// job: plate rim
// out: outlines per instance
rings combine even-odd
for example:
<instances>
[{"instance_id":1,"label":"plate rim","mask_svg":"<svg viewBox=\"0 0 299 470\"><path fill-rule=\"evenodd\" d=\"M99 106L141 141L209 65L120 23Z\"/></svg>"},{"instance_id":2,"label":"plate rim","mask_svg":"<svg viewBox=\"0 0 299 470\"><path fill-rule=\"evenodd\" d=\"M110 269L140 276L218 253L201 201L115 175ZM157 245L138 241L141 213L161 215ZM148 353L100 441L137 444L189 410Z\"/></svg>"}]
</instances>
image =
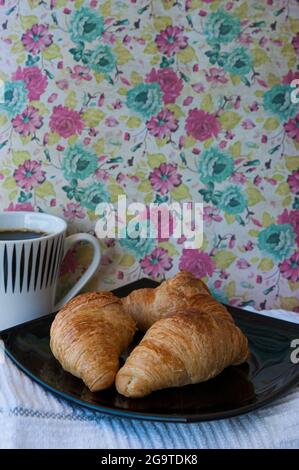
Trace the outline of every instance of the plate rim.
<instances>
[{"instance_id":1,"label":"plate rim","mask_svg":"<svg viewBox=\"0 0 299 470\"><path fill-rule=\"evenodd\" d=\"M20 370L28 377L43 388L55 396L68 402L73 403L82 408L108 416L114 416L120 418L133 419L151 422L185 423L186 424L224 419L242 415L255 410L261 408L283 396L299 383L299 366L298 373L294 374L281 388L270 395L259 401L233 409L229 409L218 412L216 411L212 412L192 414L185 413L179 415L175 413L171 414L155 413L125 410L121 408L104 405L93 405L76 397L69 393L58 390L53 386L48 384L33 373L17 359L8 347L8 342L12 335L17 334L17 330L22 327L49 320L56 314L52 313L31 321L24 324L13 327L0 333L4 342L5 348L5 353ZM224 305L240 318L245 314L253 321L275 327L279 327L280 331L288 332L291 327L298 331L299 336L299 325L291 322L267 316L229 305ZM118 291L132 284L141 283L145 281L158 284L157 282L147 278L143 278L129 284L125 284L113 290L112 292Z\"/></svg>"},{"instance_id":2,"label":"plate rim","mask_svg":"<svg viewBox=\"0 0 299 470\"><path fill-rule=\"evenodd\" d=\"M5 345L5 353L17 367L36 383L60 398L76 404L83 408L109 416L117 416L118 418L135 419L145 421L154 421L174 423L182 423L189 424L199 422L213 421L220 420L242 415L263 407L280 397L297 385L299 378L299 372L279 390L263 400L231 410L221 411L220 415L216 412L208 413L204 416L200 414L194 415L184 414L186 415L167 415L159 413L154 415L150 413L135 411L129 411L118 408L112 408L108 406L100 405L93 405L76 398L69 394L58 390L37 377L18 361Z\"/></svg>"}]
</instances>

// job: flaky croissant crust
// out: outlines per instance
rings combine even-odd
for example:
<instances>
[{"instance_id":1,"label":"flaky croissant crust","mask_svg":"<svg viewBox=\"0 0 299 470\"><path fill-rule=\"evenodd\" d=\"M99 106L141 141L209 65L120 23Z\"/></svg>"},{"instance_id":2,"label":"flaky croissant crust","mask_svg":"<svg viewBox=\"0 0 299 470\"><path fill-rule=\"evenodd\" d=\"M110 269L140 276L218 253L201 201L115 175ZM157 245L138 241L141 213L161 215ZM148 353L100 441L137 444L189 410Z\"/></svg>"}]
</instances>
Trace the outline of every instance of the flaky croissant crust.
<instances>
[{"instance_id":1,"label":"flaky croissant crust","mask_svg":"<svg viewBox=\"0 0 299 470\"><path fill-rule=\"evenodd\" d=\"M139 329L145 331L158 320L180 309L187 308L190 304L189 299L198 294L210 296L210 291L203 281L196 278L190 273L186 271L181 271L172 278L165 281L156 288L148 288L135 290L122 300L125 311L129 313L135 320Z\"/></svg>"},{"instance_id":2,"label":"flaky croissant crust","mask_svg":"<svg viewBox=\"0 0 299 470\"><path fill-rule=\"evenodd\" d=\"M54 355L65 370L82 379L91 391L98 391L109 387L113 384L115 376L119 367L119 356L129 345L134 335L136 327L134 320L123 310L121 301L110 292L93 292L80 295L72 300L57 314L51 327L50 336L50 346Z\"/></svg>"},{"instance_id":3,"label":"flaky croissant crust","mask_svg":"<svg viewBox=\"0 0 299 470\"><path fill-rule=\"evenodd\" d=\"M248 345L247 338L228 316L223 315L221 310L217 314L217 302L210 297L214 310L213 314L194 308L179 310L175 313L159 320L149 329L140 343L133 351L124 365L119 371L116 377L116 387L119 393L127 397L137 398L145 396L156 390L171 387L177 387L209 380L219 374L227 366L240 364L248 358Z\"/></svg>"}]
</instances>

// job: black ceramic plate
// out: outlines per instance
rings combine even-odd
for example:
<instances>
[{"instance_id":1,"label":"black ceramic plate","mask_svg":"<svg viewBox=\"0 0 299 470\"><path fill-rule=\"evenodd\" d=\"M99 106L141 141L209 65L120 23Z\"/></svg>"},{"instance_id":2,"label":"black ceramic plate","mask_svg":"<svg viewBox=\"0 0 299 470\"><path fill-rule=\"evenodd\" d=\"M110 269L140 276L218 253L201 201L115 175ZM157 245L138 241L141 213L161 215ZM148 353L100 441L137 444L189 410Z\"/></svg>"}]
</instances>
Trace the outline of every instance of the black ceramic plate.
<instances>
[{"instance_id":1,"label":"black ceramic plate","mask_svg":"<svg viewBox=\"0 0 299 470\"><path fill-rule=\"evenodd\" d=\"M61 397L93 410L118 416L152 420L179 422L193 422L224 418L241 414L265 405L284 393L299 381L299 365L292 364L290 360L291 349L290 344L293 338L299 338L299 326L286 322L228 307L236 322L249 338L251 355L249 361L241 366L228 368L216 378L205 383L160 391L142 399L128 399L118 394L114 387L106 391L94 394L87 389L80 380L65 372L54 358L49 347L49 331L53 315L14 328L2 335L8 355L20 369L45 388ZM134 289L144 287L152 287L158 285L153 281L143 279L114 291L119 297L124 296Z\"/></svg>"}]
</instances>

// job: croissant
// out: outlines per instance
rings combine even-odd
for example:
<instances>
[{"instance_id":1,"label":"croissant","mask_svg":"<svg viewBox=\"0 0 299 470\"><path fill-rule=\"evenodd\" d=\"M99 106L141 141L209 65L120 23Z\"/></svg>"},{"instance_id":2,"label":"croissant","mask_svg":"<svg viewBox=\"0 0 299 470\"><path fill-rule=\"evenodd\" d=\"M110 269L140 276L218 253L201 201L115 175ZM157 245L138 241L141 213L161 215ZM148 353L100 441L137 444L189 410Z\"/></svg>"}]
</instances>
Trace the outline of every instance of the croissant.
<instances>
[{"instance_id":1,"label":"croissant","mask_svg":"<svg viewBox=\"0 0 299 470\"><path fill-rule=\"evenodd\" d=\"M224 316L220 304L210 296L211 308L212 313L196 308L185 309L159 320L151 326L139 344L133 351L117 374L116 379L116 387L119 393L127 397L136 398L145 396L156 390L171 387L177 387L207 381L222 372L226 367L243 363L248 358L248 345L247 338L228 316Z\"/></svg>"},{"instance_id":2,"label":"croissant","mask_svg":"<svg viewBox=\"0 0 299 470\"><path fill-rule=\"evenodd\" d=\"M162 318L170 313L170 311L175 311L179 309L183 309L189 306L189 299L196 294L201 294L206 296L210 296L209 290L205 283L186 271L181 271L171 279L164 281L158 288L147 288L135 290L126 297L122 299L124 309L128 313L135 319L138 327L141 331L145 331L156 321Z\"/></svg>"},{"instance_id":3,"label":"croissant","mask_svg":"<svg viewBox=\"0 0 299 470\"><path fill-rule=\"evenodd\" d=\"M77 377L82 379L89 389L93 392L105 389L112 385L119 367L119 356L129 345L134 335L136 328L135 321L123 310L121 301L110 292L95 292L80 295L66 304L62 310L57 314L51 327L50 336L50 346L53 354L65 370Z\"/></svg>"}]
</instances>

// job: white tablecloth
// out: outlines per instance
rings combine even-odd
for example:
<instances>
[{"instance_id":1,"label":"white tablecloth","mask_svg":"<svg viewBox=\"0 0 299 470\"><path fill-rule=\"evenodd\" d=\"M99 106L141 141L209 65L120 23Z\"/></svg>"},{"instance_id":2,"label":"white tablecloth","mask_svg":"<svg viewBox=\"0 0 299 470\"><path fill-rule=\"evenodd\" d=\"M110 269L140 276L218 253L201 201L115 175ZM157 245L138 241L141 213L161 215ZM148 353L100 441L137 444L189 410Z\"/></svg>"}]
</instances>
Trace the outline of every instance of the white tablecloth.
<instances>
[{"instance_id":1,"label":"white tablecloth","mask_svg":"<svg viewBox=\"0 0 299 470\"><path fill-rule=\"evenodd\" d=\"M299 385L282 398L267 406L251 413L230 419L196 424L168 424L122 419L91 412L72 405L62 399L58 399L33 382L15 367L7 357L0 365L0 448L87 448L114 449L161 448L165 449L180 448L299 448ZM265 313L299 323L299 315L285 312L274 311Z\"/></svg>"}]
</instances>

